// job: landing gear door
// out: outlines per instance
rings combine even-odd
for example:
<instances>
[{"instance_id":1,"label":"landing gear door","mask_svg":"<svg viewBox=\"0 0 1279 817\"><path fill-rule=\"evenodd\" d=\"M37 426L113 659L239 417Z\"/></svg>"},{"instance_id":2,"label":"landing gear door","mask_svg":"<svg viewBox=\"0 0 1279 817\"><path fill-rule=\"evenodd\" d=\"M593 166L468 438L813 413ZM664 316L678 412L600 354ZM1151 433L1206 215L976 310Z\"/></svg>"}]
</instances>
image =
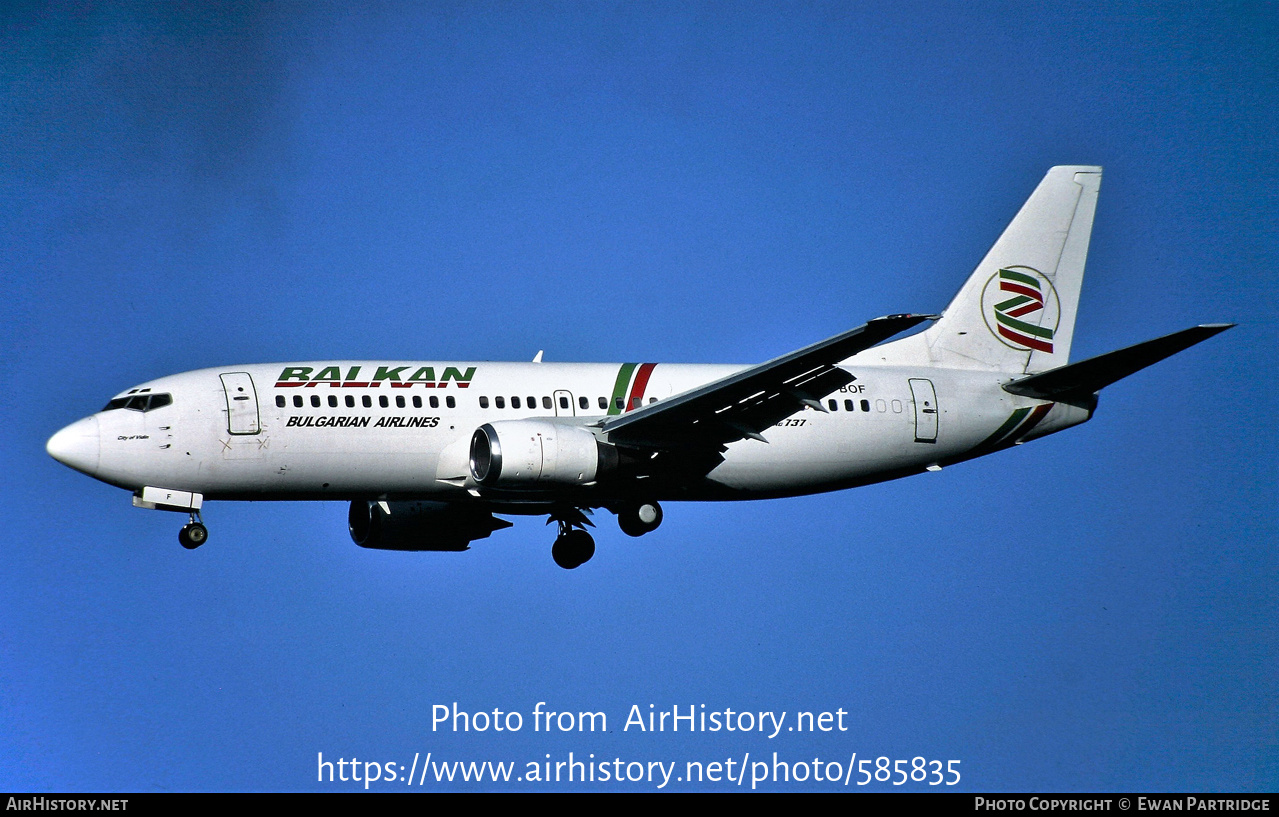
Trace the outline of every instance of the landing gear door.
<instances>
[{"instance_id":1,"label":"landing gear door","mask_svg":"<svg viewBox=\"0 0 1279 817\"><path fill-rule=\"evenodd\" d=\"M224 388L228 410L228 432L233 435L251 435L261 433L258 402L255 388L249 374L245 372L225 373L220 375Z\"/></svg>"},{"instance_id":2,"label":"landing gear door","mask_svg":"<svg viewBox=\"0 0 1279 817\"><path fill-rule=\"evenodd\" d=\"M910 379L909 383L913 398L915 409L915 442L936 443L938 428L938 406L934 387L932 381L925 379Z\"/></svg>"}]
</instances>

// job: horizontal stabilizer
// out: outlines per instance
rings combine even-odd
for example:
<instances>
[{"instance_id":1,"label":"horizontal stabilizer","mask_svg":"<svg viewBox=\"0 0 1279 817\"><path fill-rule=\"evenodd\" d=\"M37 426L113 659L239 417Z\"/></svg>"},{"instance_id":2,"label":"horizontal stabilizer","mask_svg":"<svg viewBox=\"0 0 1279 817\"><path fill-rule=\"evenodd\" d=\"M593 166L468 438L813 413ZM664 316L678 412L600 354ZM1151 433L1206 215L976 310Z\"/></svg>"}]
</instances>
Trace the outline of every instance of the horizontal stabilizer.
<instances>
[{"instance_id":1,"label":"horizontal stabilizer","mask_svg":"<svg viewBox=\"0 0 1279 817\"><path fill-rule=\"evenodd\" d=\"M1034 398L1061 401L1092 394L1117 381L1230 328L1236 324L1205 324L1082 361L1012 381L1002 387L1010 393Z\"/></svg>"}]
</instances>

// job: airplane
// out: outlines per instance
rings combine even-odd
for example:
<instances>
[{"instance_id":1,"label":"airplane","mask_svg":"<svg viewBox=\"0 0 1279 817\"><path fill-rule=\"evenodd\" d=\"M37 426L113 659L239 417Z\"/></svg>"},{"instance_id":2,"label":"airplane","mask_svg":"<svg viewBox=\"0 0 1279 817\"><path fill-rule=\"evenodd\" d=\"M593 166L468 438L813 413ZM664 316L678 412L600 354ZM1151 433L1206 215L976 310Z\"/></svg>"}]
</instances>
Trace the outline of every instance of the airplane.
<instances>
[{"instance_id":1,"label":"airplane","mask_svg":"<svg viewBox=\"0 0 1279 817\"><path fill-rule=\"evenodd\" d=\"M643 362L612 363L515 362L339 360L226 366L161 377L119 393L99 412L61 429L48 440L47 451L57 462L131 492L136 506L188 514L179 542L192 550L209 538L200 513L205 500L317 500L349 502L349 534L359 547L406 551L460 551L513 523L495 515L544 515L559 528L551 553L556 564L571 570L590 560L596 550L589 516L600 507L614 514L623 533L641 537L663 522L662 502L742 500L794 496L850 488L932 471L1046 436L1091 419L1102 388L1235 325L1205 324L1079 362L1069 363L1076 312L1102 173L1100 166L1053 166L942 314L893 314L757 365L698 365ZM927 323L925 330L886 343L902 332Z\"/></svg>"}]
</instances>

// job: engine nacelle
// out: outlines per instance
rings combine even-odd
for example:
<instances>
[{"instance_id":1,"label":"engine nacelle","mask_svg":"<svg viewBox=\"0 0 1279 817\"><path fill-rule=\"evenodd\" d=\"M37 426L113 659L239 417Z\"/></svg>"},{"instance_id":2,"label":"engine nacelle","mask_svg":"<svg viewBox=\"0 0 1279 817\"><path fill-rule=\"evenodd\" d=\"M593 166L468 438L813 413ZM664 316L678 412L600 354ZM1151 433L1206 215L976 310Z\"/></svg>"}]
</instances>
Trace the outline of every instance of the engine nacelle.
<instances>
[{"instance_id":1,"label":"engine nacelle","mask_svg":"<svg viewBox=\"0 0 1279 817\"><path fill-rule=\"evenodd\" d=\"M590 431L582 427L543 420L511 420L485 424L477 429L472 438L470 452L470 472L473 479L483 486L519 489L586 484L596 481L615 470L617 462L616 448L598 441Z\"/></svg>"},{"instance_id":2,"label":"engine nacelle","mask_svg":"<svg viewBox=\"0 0 1279 817\"><path fill-rule=\"evenodd\" d=\"M441 502L386 502L391 513L386 514L378 503L359 500L350 503L348 522L351 538L359 546L371 549L410 551L466 551L471 541L488 537L493 531L512 526L510 522L495 517L487 511L457 506Z\"/></svg>"}]
</instances>

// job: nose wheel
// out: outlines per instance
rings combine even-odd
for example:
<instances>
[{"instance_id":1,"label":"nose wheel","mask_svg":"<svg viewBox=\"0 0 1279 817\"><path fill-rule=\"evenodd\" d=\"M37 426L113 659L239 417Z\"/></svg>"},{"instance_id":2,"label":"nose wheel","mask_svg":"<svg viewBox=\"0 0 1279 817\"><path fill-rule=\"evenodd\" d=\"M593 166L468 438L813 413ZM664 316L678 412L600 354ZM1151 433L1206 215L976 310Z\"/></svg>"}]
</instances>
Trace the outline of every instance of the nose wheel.
<instances>
[{"instance_id":1,"label":"nose wheel","mask_svg":"<svg viewBox=\"0 0 1279 817\"><path fill-rule=\"evenodd\" d=\"M178 537L180 544L188 550L193 550L204 544L208 538L208 530L202 523L197 512L192 512L189 523L180 530Z\"/></svg>"}]
</instances>

